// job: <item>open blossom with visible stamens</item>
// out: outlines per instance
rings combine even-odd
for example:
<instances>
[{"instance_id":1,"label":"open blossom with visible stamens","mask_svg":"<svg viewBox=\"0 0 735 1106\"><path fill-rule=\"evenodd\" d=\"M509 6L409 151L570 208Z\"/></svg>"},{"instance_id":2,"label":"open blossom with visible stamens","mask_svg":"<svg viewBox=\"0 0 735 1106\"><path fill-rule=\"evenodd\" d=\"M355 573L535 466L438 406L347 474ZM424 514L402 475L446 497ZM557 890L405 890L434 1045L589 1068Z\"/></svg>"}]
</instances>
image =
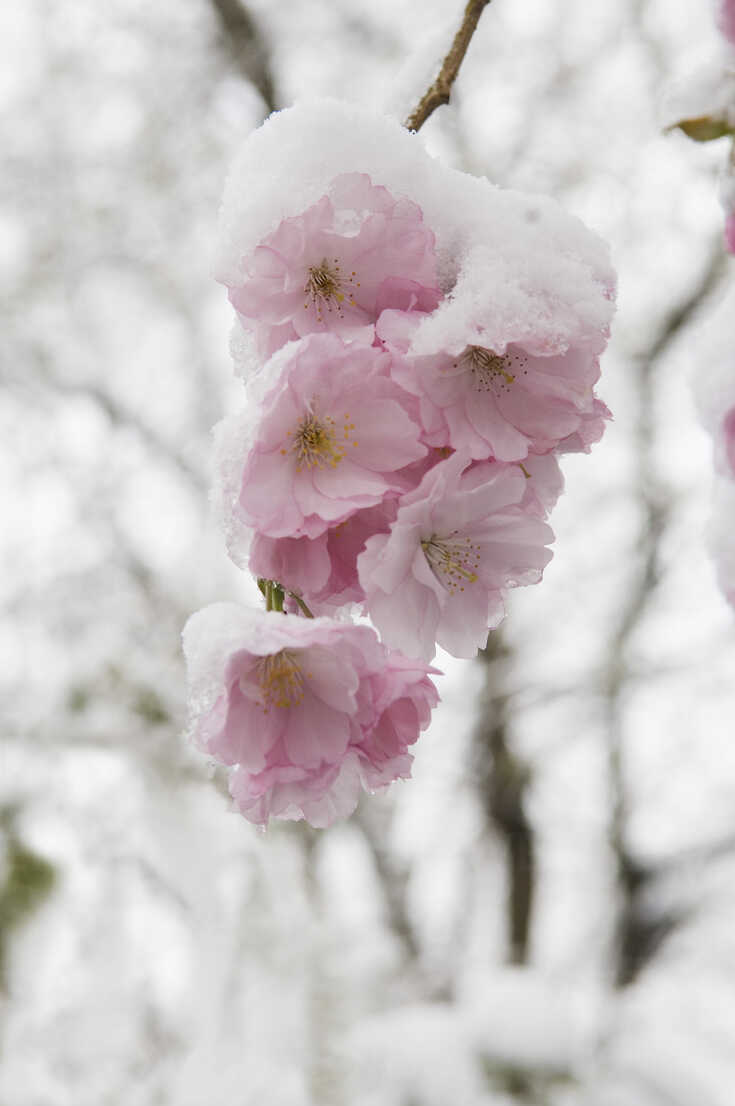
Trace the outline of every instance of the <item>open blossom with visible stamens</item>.
<instances>
[{"instance_id":1,"label":"open blossom with visible stamens","mask_svg":"<svg viewBox=\"0 0 735 1106\"><path fill-rule=\"evenodd\" d=\"M391 356L375 348L358 345L346 346L336 335L313 335L278 355L283 365L276 386L266 395L252 446L243 460L242 476L236 501L230 506L235 519L270 537L315 538L359 509L378 505L390 490L403 490L398 471L425 457L428 449L420 442L420 428L407 411L414 402L387 376Z\"/></svg>"},{"instance_id":2,"label":"open blossom with visible stamens","mask_svg":"<svg viewBox=\"0 0 735 1106\"><path fill-rule=\"evenodd\" d=\"M427 666L388 653L372 629L323 618L307 619L222 603L204 609L190 618L183 635L189 673L191 713L190 731L198 745L223 764L236 767L231 779L231 791L242 813L253 822L266 823L269 817L304 818L321 827L354 809L362 787L376 788L408 774L411 759L406 750L426 725L437 697Z\"/></svg>"},{"instance_id":3,"label":"open blossom with visible stamens","mask_svg":"<svg viewBox=\"0 0 735 1106\"><path fill-rule=\"evenodd\" d=\"M415 491L403 497L389 535L372 536L358 559L358 571L370 615L386 644L407 654L432 659L436 642L456 657L472 657L486 642L488 630L498 625L504 616L503 593L511 586L538 582L552 554L545 547L554 537L527 499L526 477L519 465L486 462L471 465L467 454L456 453L430 470Z\"/></svg>"},{"instance_id":4,"label":"open blossom with visible stamens","mask_svg":"<svg viewBox=\"0 0 735 1106\"><path fill-rule=\"evenodd\" d=\"M418 397L426 441L435 446L447 445L470 454L474 459L523 460L531 452L544 453L580 432L583 426L588 433L590 420L595 418L594 433L601 436L603 425L593 388L599 376L599 361L592 351L572 348L563 353L533 354L519 344L511 343L498 350L470 343L455 354L441 350L434 355L398 358L391 374L402 387ZM386 346L410 355L412 336L419 324L419 316L387 310L378 321L377 334Z\"/></svg>"},{"instance_id":5,"label":"open blossom with visible stamens","mask_svg":"<svg viewBox=\"0 0 735 1106\"><path fill-rule=\"evenodd\" d=\"M241 280L230 287L230 298L245 326L254 329L261 356L269 356L286 341L318 331L332 331L351 339L373 340L372 327L381 309L393 307L433 310L442 295L437 288L433 233L424 225L420 208L409 200L392 196L386 188L373 185L366 174L352 173L336 177L325 196L301 214L284 220L244 261Z\"/></svg>"}]
</instances>

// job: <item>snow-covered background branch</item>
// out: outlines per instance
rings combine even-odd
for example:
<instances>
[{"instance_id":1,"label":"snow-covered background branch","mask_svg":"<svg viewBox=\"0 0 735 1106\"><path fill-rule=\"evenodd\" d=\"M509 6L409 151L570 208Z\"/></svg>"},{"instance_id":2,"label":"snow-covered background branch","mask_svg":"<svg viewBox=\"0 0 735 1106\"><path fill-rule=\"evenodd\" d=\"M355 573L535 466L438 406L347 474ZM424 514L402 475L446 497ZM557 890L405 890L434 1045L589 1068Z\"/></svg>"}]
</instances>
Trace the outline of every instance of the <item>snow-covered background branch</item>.
<instances>
[{"instance_id":1,"label":"snow-covered background branch","mask_svg":"<svg viewBox=\"0 0 735 1106\"><path fill-rule=\"evenodd\" d=\"M228 810L221 784L182 743L184 676L178 635L190 610L252 592L226 558L207 511L209 429L241 396L226 350L232 310L210 276L221 187L236 147L271 109L312 93L372 103L404 119L436 75L464 8L457 0L252 3L224 0L55 4L30 0L1 8L3 163L0 204L3 337L2 737L0 907L0 1098L10 1106L206 1106L221 1102L278 1106L508 1106L731 1106L735 1075L735 749L735 635L702 541L710 510L711 442L696 420L695 399L714 349L732 347L732 317L723 305L734 276L722 253L718 179L728 140L697 146L678 133L662 134L667 90L718 49L714 19L700 0L493 0L481 18L451 98L421 129L430 151L447 163L513 187L552 195L610 241L619 275L619 310L600 390L616 419L589 458L565 458L567 490L554 515L555 555L541 586L513 595L509 619L476 663L441 658L443 703L416 750L414 781L363 802L355 818L322 834L286 824L261 835Z\"/></svg>"}]
</instances>

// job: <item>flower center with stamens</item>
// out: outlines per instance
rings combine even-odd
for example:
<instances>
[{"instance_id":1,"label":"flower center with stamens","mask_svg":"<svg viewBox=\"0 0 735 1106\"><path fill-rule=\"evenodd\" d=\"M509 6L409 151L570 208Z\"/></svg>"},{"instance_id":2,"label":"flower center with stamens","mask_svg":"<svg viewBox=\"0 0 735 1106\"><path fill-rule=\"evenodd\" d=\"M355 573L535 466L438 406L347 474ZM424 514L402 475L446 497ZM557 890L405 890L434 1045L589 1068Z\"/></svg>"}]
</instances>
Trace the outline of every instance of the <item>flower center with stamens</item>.
<instances>
[{"instance_id":1,"label":"flower center with stamens","mask_svg":"<svg viewBox=\"0 0 735 1106\"><path fill-rule=\"evenodd\" d=\"M318 416L311 410L301 421L295 430L287 432L287 438L292 439L289 449L281 447L280 452L285 458L290 452L296 455L296 473L302 472L302 468L335 468L345 455L345 446L350 445L357 448L358 442L352 435L355 430L355 423L351 422L349 413L344 413L343 424L339 429L335 419L329 415Z\"/></svg>"},{"instance_id":2,"label":"flower center with stamens","mask_svg":"<svg viewBox=\"0 0 735 1106\"><path fill-rule=\"evenodd\" d=\"M497 354L493 351L479 346L470 346L462 353L458 362L473 374L476 391L491 391L496 395L498 390L507 391L515 379L514 375L509 371L510 359Z\"/></svg>"},{"instance_id":3,"label":"flower center with stamens","mask_svg":"<svg viewBox=\"0 0 735 1106\"><path fill-rule=\"evenodd\" d=\"M324 257L320 264L308 267L308 278L303 290L308 299L304 304L304 308L308 310L310 303L315 309L318 322L323 322L322 312L326 306L326 311L336 310L342 316L342 305L346 298L350 306L355 306L353 293L347 286L351 285L356 274L354 271L346 277L342 272L339 262L336 258L331 262Z\"/></svg>"},{"instance_id":4,"label":"flower center with stamens","mask_svg":"<svg viewBox=\"0 0 735 1106\"><path fill-rule=\"evenodd\" d=\"M275 654L263 657L257 664L258 680L262 696L262 705L265 712L271 707L290 708L299 704L303 698L303 677L301 669L293 652L286 650L282 650Z\"/></svg>"},{"instance_id":5,"label":"flower center with stamens","mask_svg":"<svg viewBox=\"0 0 735 1106\"><path fill-rule=\"evenodd\" d=\"M480 547L471 542L470 538L458 536L456 531L444 538L433 535L429 538L421 540L421 548L432 571L442 585L451 593L465 590L465 583L475 583L478 578L476 571L480 562Z\"/></svg>"},{"instance_id":6,"label":"flower center with stamens","mask_svg":"<svg viewBox=\"0 0 735 1106\"><path fill-rule=\"evenodd\" d=\"M335 468L344 455L336 442L336 423L331 417L318 418L312 414L308 414L300 423L295 433L292 448L297 460L297 473L305 466L310 469L314 467L322 468L327 466Z\"/></svg>"}]
</instances>

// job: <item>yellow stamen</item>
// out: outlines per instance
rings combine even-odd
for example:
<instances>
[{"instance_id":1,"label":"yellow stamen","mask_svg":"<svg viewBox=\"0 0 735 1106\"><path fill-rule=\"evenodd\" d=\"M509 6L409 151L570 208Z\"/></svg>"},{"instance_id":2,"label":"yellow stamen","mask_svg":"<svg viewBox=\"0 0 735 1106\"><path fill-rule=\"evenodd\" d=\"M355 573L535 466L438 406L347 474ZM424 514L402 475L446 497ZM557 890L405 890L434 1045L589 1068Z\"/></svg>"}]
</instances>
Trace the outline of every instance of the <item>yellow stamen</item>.
<instances>
[{"instance_id":1,"label":"yellow stamen","mask_svg":"<svg viewBox=\"0 0 735 1106\"><path fill-rule=\"evenodd\" d=\"M257 664L258 680L262 695L262 705L265 712L271 707L288 708L298 705L303 697L303 676L299 665L294 654L287 650L282 650L277 653L263 658Z\"/></svg>"},{"instance_id":2,"label":"yellow stamen","mask_svg":"<svg viewBox=\"0 0 735 1106\"><path fill-rule=\"evenodd\" d=\"M451 593L457 590L464 591L464 587L460 585L462 580L472 583L476 582L478 578L476 571L480 562L480 548L471 542L468 537L456 537L456 531L444 539L433 534L430 538L421 540L421 548L432 571L443 586Z\"/></svg>"},{"instance_id":3,"label":"yellow stamen","mask_svg":"<svg viewBox=\"0 0 735 1106\"><path fill-rule=\"evenodd\" d=\"M498 355L494 351L478 346L469 346L461 355L458 362L471 372L474 376L476 389L480 391L491 391L497 394L497 389L507 390L515 379L515 375L508 371L509 358Z\"/></svg>"},{"instance_id":4,"label":"yellow stamen","mask_svg":"<svg viewBox=\"0 0 735 1106\"><path fill-rule=\"evenodd\" d=\"M292 449L296 456L298 472L304 466L308 468L336 467L344 455L337 443L336 426L334 419L328 416L321 418L311 413L304 417L293 435L294 439Z\"/></svg>"},{"instance_id":5,"label":"yellow stamen","mask_svg":"<svg viewBox=\"0 0 735 1106\"><path fill-rule=\"evenodd\" d=\"M347 277L343 277L338 259L329 262L327 258L323 258L320 264L308 267L308 278L303 290L308 299L303 308L308 309L310 304L315 308L318 323L323 321L322 313L325 307L327 311L337 310L338 314L342 315L341 306L347 297L351 306L355 305L353 294L346 286L353 283L354 273Z\"/></svg>"}]
</instances>

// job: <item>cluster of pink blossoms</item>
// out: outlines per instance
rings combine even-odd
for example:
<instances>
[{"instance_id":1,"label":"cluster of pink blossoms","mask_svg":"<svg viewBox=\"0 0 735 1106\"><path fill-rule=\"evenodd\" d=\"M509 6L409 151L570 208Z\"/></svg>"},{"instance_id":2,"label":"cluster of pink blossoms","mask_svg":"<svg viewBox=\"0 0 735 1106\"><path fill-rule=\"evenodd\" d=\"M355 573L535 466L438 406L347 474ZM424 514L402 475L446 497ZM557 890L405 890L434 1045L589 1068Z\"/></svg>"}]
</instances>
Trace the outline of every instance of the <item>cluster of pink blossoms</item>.
<instances>
[{"instance_id":1,"label":"cluster of pink blossoms","mask_svg":"<svg viewBox=\"0 0 735 1106\"><path fill-rule=\"evenodd\" d=\"M526 316L502 338L482 266L461 263L472 252L442 227L442 243L418 203L375 182L367 172L349 171L327 180L324 193L299 212L285 217L239 258L225 280L243 332L252 337L250 403L219 428L219 501L230 555L257 577L268 609L248 612L221 603L192 617L184 634L192 689L192 731L200 747L231 770L231 793L244 816L262 824L270 817L303 818L320 827L354 810L361 789L373 790L410 773L409 747L425 727L437 698L429 665L438 644L455 656L472 658L503 617L507 589L539 581L551 555L552 532L545 520L563 487L557 454L586 449L601 436L607 411L594 394L606 324L582 332L573 344L552 326ZM378 631L349 619L356 603ZM598 299L610 303L613 283L602 278Z\"/></svg>"}]
</instances>

